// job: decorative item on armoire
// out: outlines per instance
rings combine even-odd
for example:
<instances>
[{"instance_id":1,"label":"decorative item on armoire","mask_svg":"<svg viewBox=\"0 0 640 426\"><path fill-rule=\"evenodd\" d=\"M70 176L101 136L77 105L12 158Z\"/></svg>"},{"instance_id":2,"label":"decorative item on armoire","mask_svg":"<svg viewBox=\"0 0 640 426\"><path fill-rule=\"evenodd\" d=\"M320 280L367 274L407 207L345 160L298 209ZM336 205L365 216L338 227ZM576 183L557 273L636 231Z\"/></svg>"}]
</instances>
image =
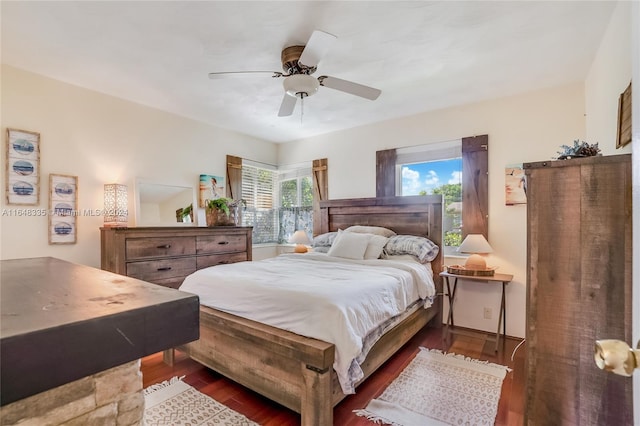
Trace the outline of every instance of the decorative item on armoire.
<instances>
[{"instance_id":1,"label":"decorative item on armoire","mask_svg":"<svg viewBox=\"0 0 640 426\"><path fill-rule=\"evenodd\" d=\"M38 205L40 192L39 184L40 178L40 134L33 132L22 130L7 128L6 153L7 165L5 179L5 187L7 204L22 205Z\"/></svg>"},{"instance_id":2,"label":"decorative item on armoire","mask_svg":"<svg viewBox=\"0 0 640 426\"><path fill-rule=\"evenodd\" d=\"M563 160L575 158L579 158L600 155L600 148L598 147L598 143L590 144L584 141L580 141L577 139L574 141L572 146L564 145L559 146L562 150L556 152L561 155L559 155L558 160Z\"/></svg>"},{"instance_id":3,"label":"decorative item on armoire","mask_svg":"<svg viewBox=\"0 0 640 426\"><path fill-rule=\"evenodd\" d=\"M49 174L49 205L48 226L49 244L75 244L77 240L77 197L78 180L77 176Z\"/></svg>"}]
</instances>

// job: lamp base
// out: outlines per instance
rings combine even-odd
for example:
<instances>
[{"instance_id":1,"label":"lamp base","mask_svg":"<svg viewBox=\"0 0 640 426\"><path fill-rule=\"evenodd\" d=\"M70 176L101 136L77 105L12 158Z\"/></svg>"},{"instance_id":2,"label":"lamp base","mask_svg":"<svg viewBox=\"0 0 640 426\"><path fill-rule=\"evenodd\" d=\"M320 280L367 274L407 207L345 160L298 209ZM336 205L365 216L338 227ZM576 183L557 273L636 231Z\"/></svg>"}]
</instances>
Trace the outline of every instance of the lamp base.
<instances>
[{"instance_id":1,"label":"lamp base","mask_svg":"<svg viewBox=\"0 0 640 426\"><path fill-rule=\"evenodd\" d=\"M468 258L465 263L465 268L471 270L486 270L487 268L486 261L483 257L478 254L473 254L468 257Z\"/></svg>"},{"instance_id":2,"label":"lamp base","mask_svg":"<svg viewBox=\"0 0 640 426\"><path fill-rule=\"evenodd\" d=\"M308 251L307 247L303 245L299 244L295 246L294 252L297 253L307 253Z\"/></svg>"}]
</instances>

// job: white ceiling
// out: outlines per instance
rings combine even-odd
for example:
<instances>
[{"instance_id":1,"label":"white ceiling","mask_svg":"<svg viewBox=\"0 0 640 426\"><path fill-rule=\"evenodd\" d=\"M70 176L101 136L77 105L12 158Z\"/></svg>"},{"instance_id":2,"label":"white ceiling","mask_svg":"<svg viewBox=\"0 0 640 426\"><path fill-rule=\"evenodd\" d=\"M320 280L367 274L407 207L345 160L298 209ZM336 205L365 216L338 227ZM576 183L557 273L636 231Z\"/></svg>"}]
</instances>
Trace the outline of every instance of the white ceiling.
<instances>
[{"instance_id":1,"label":"white ceiling","mask_svg":"<svg viewBox=\"0 0 640 426\"><path fill-rule=\"evenodd\" d=\"M616 2L576 1L495 2L475 1L319 1L228 1L145 1L139 2L45 1L1 2L1 62L49 77L271 141L284 142L412 114L584 80ZM338 40L322 60L315 75L330 75L381 89L383 94L374 102L323 87L315 96L306 99L301 123L300 101L291 117L276 117L283 95L282 80L265 75L210 81L209 71L264 70L281 71L280 54L283 47L305 43L315 28L337 35Z\"/></svg>"}]
</instances>

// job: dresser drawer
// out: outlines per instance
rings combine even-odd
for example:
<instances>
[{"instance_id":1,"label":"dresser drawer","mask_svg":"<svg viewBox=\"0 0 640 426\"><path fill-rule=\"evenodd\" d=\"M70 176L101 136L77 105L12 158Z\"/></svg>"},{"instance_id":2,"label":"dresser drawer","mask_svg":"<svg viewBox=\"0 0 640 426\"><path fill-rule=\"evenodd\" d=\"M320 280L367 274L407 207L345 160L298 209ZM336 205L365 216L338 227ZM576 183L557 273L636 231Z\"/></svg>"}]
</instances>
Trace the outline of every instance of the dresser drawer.
<instances>
[{"instance_id":1,"label":"dresser drawer","mask_svg":"<svg viewBox=\"0 0 640 426\"><path fill-rule=\"evenodd\" d=\"M149 261L131 262L127 264L127 276L132 277L151 282L155 282L180 277L184 277L196 271L196 261L195 257L188 257L186 258L172 258Z\"/></svg>"},{"instance_id":2,"label":"dresser drawer","mask_svg":"<svg viewBox=\"0 0 640 426\"><path fill-rule=\"evenodd\" d=\"M195 237L154 237L150 238L130 238L126 240L126 257L128 261L133 260L158 257L164 257L182 255L191 255L195 254Z\"/></svg>"},{"instance_id":3,"label":"dresser drawer","mask_svg":"<svg viewBox=\"0 0 640 426\"><path fill-rule=\"evenodd\" d=\"M246 251L247 241L246 235L234 234L230 235L223 235L201 236L197 237L197 254L216 253Z\"/></svg>"},{"instance_id":4,"label":"dresser drawer","mask_svg":"<svg viewBox=\"0 0 640 426\"><path fill-rule=\"evenodd\" d=\"M213 255L197 256L197 269L200 269L221 264L226 264L240 262L249 260L246 252L239 252L237 253L217 254Z\"/></svg>"}]
</instances>

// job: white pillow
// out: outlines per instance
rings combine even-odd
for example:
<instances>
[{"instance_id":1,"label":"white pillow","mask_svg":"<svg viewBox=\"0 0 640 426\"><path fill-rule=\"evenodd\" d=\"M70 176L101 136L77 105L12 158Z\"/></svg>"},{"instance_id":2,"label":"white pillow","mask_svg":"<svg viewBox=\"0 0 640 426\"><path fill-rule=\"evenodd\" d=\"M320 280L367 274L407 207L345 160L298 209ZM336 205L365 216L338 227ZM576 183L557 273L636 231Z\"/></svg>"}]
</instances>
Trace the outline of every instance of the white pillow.
<instances>
[{"instance_id":1,"label":"white pillow","mask_svg":"<svg viewBox=\"0 0 640 426\"><path fill-rule=\"evenodd\" d=\"M349 232L345 232L340 229L332 245L327 254L330 256L339 257L358 260L363 260L371 235Z\"/></svg>"},{"instance_id":2,"label":"white pillow","mask_svg":"<svg viewBox=\"0 0 640 426\"><path fill-rule=\"evenodd\" d=\"M346 227L346 231L358 233L364 233L384 236L385 237L391 237L397 235L395 232L390 229L382 227L374 226L369 226L355 225L347 228Z\"/></svg>"},{"instance_id":3,"label":"white pillow","mask_svg":"<svg viewBox=\"0 0 640 426\"><path fill-rule=\"evenodd\" d=\"M389 238L379 235L375 235L371 234L366 250L364 254L364 259L376 259L380 258L384 247L389 239Z\"/></svg>"}]
</instances>

